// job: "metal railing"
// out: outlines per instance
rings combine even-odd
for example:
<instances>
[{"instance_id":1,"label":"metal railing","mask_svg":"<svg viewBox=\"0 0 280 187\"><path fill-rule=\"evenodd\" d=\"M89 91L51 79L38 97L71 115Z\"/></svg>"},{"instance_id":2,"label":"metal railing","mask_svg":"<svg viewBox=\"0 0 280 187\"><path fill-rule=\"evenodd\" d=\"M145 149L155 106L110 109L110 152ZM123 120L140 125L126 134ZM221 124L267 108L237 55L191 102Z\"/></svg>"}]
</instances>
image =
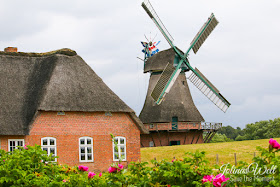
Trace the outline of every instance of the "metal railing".
<instances>
[{"instance_id":1,"label":"metal railing","mask_svg":"<svg viewBox=\"0 0 280 187\"><path fill-rule=\"evenodd\" d=\"M199 129L201 129L210 130L208 129L213 130L217 130L221 128L222 127L222 123L207 122L202 122L201 124L201 128Z\"/></svg>"}]
</instances>

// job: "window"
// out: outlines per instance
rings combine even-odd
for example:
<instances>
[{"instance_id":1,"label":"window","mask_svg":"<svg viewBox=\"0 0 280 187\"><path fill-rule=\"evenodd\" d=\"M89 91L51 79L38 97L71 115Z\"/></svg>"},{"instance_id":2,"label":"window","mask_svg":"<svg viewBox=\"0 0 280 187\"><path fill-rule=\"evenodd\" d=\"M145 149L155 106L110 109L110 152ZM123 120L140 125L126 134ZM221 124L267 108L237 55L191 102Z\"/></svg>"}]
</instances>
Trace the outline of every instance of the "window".
<instances>
[{"instance_id":1,"label":"window","mask_svg":"<svg viewBox=\"0 0 280 187\"><path fill-rule=\"evenodd\" d=\"M149 147L154 147L154 142L152 141L149 142Z\"/></svg>"},{"instance_id":2,"label":"window","mask_svg":"<svg viewBox=\"0 0 280 187\"><path fill-rule=\"evenodd\" d=\"M113 161L118 161L123 160L121 161L126 161L126 141L125 137L115 137L115 142L113 142Z\"/></svg>"},{"instance_id":3,"label":"window","mask_svg":"<svg viewBox=\"0 0 280 187\"><path fill-rule=\"evenodd\" d=\"M150 127L151 129L154 128L154 124L150 124Z\"/></svg>"},{"instance_id":4,"label":"window","mask_svg":"<svg viewBox=\"0 0 280 187\"><path fill-rule=\"evenodd\" d=\"M176 145L180 145L180 141L170 141L170 146Z\"/></svg>"},{"instance_id":5,"label":"window","mask_svg":"<svg viewBox=\"0 0 280 187\"><path fill-rule=\"evenodd\" d=\"M41 147L43 151L46 151L48 156L52 154L53 158L54 157L57 155L56 152L56 138L50 137L44 137L46 138L42 138L41 141ZM57 161L57 158L54 158L53 161Z\"/></svg>"},{"instance_id":6,"label":"window","mask_svg":"<svg viewBox=\"0 0 280 187\"><path fill-rule=\"evenodd\" d=\"M105 112L105 116L112 116L112 113L110 112Z\"/></svg>"},{"instance_id":7,"label":"window","mask_svg":"<svg viewBox=\"0 0 280 187\"><path fill-rule=\"evenodd\" d=\"M61 111L57 112L57 115L65 115L65 112Z\"/></svg>"},{"instance_id":8,"label":"window","mask_svg":"<svg viewBox=\"0 0 280 187\"><path fill-rule=\"evenodd\" d=\"M8 140L9 144L9 151L12 152L16 149L17 149L17 146L24 146L24 139L10 139Z\"/></svg>"},{"instance_id":9,"label":"window","mask_svg":"<svg viewBox=\"0 0 280 187\"><path fill-rule=\"evenodd\" d=\"M79 139L79 161L82 162L92 162L94 161L93 156L93 139L89 137L82 137L80 138Z\"/></svg>"}]
</instances>

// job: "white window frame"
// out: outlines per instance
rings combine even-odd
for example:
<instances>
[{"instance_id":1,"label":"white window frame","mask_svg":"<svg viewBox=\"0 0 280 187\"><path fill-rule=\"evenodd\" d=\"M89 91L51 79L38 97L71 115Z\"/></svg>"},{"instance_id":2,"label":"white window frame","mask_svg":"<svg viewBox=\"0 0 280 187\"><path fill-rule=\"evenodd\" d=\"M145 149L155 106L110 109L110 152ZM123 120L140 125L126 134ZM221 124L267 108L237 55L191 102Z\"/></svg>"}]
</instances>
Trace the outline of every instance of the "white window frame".
<instances>
[{"instance_id":1,"label":"white window frame","mask_svg":"<svg viewBox=\"0 0 280 187\"><path fill-rule=\"evenodd\" d=\"M50 149L53 148L54 148L55 152L53 155L53 156L57 156L57 143L56 138L52 137L45 137L41 138L41 149L44 150L42 149L47 148L48 156L51 154ZM50 145L50 140L53 139L54 141L54 145ZM47 145L43 145L43 141L46 139L47 141ZM57 162L57 158L55 158L54 162Z\"/></svg>"},{"instance_id":2,"label":"white window frame","mask_svg":"<svg viewBox=\"0 0 280 187\"><path fill-rule=\"evenodd\" d=\"M22 148L25 144L24 143L24 139L8 139L8 150L9 152L13 152L14 149L18 149L17 145L18 146L19 146L18 143L20 141L22 141ZM10 146L10 142L13 141L15 141L15 146ZM11 147L16 147L12 150L11 151Z\"/></svg>"},{"instance_id":3,"label":"white window frame","mask_svg":"<svg viewBox=\"0 0 280 187\"><path fill-rule=\"evenodd\" d=\"M79 162L94 162L93 146L93 138L89 137L80 137L79 140ZM85 149L85 160L81 160L81 148L84 147ZM82 145L80 140L82 139L85 139L85 143L86 144ZM88 160L88 154L92 154L92 159L90 160ZM91 140L91 144L87 144L87 139L90 139ZM91 153L88 153L87 147L88 149L88 147L91 148Z\"/></svg>"},{"instance_id":4,"label":"white window frame","mask_svg":"<svg viewBox=\"0 0 280 187\"><path fill-rule=\"evenodd\" d=\"M113 161L120 161L120 159L119 159L121 154L121 150L120 147L123 146L124 146L124 157L122 161L126 161L127 160L126 147L126 139L125 137L117 136L117 138L116 136L112 142L113 146ZM117 145L118 149L118 153L115 152L115 147L114 140L116 140L116 138L118 142ZM124 139L124 144L120 144L120 140L121 138ZM118 154L119 158L117 159L115 158L115 154Z\"/></svg>"}]
</instances>

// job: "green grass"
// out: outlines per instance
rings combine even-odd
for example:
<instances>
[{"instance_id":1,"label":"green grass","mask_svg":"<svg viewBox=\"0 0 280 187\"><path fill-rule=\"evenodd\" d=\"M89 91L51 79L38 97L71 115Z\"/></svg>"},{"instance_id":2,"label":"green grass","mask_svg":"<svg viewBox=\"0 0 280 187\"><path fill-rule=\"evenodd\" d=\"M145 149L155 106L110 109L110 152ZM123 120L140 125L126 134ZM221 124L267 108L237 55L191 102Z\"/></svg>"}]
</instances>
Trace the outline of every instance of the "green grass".
<instances>
[{"instance_id":1,"label":"green grass","mask_svg":"<svg viewBox=\"0 0 280 187\"><path fill-rule=\"evenodd\" d=\"M256 149L257 146L262 146L260 147L268 148L269 142L268 144L269 139L263 139L261 140L238 141L232 142L200 144L181 145L177 146L169 146L157 147L141 148L141 161L143 162L150 161L155 158L158 160L162 160L163 159L171 161L174 157L179 159L185 157L185 152L194 152L197 150L206 152L206 158L210 163L212 165L216 164L216 156L218 153L219 161L219 165L227 163L235 164L234 153L238 154L237 155L237 161L241 160L246 162L251 163L254 156L254 151L257 155L259 154ZM280 138L276 138L277 141L280 142Z\"/></svg>"}]
</instances>

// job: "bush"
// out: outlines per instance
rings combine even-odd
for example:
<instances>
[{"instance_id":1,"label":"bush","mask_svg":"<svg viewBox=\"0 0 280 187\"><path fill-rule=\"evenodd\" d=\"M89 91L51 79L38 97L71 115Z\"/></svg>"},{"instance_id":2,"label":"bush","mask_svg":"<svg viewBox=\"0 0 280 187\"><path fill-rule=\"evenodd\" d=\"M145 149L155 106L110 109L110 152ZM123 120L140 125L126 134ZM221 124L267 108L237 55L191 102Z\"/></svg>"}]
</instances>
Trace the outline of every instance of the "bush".
<instances>
[{"instance_id":1,"label":"bush","mask_svg":"<svg viewBox=\"0 0 280 187\"><path fill-rule=\"evenodd\" d=\"M59 165L55 162L50 162L54 157L48 156L42 151L40 146L28 146L24 148L20 147L12 153L0 150L0 186L31 186L35 187L40 186L128 186L159 186L165 187L172 186L213 186L218 187L226 185L227 187L244 186L279 186L280 182L279 170L280 166L280 157L278 153L280 149L280 145L274 140L270 140L270 144L268 149L257 147L257 150L261 152L260 156L253 158L253 165L240 161L237 166L226 164L220 167L211 168L208 161L205 158L206 153L197 151L194 153L187 152L185 159L175 159L171 161L164 160L160 161L152 160L152 167L147 167L148 162L140 163L131 162L125 170L121 164L115 163L111 165L108 173L98 174L88 170L87 166L71 167L64 165ZM249 172L245 169L249 167Z\"/></svg>"},{"instance_id":2,"label":"bush","mask_svg":"<svg viewBox=\"0 0 280 187\"><path fill-rule=\"evenodd\" d=\"M233 140L229 138L224 134L216 133L218 134L214 134L216 135L212 138L211 143L224 142L229 142L233 141Z\"/></svg>"}]
</instances>

